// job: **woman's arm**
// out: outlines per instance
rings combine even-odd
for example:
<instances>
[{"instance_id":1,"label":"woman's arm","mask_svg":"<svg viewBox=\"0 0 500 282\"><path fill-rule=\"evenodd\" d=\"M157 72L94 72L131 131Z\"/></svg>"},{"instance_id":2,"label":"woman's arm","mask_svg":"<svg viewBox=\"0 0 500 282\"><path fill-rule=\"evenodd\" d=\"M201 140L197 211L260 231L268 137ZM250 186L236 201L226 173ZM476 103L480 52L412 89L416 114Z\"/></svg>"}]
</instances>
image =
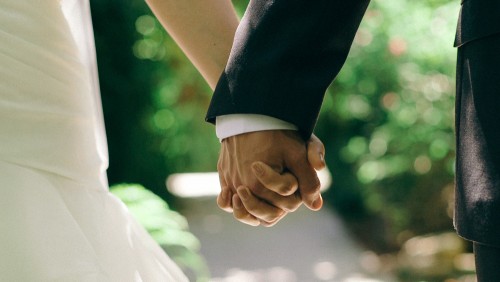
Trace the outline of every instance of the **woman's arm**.
<instances>
[{"instance_id":1,"label":"woman's arm","mask_svg":"<svg viewBox=\"0 0 500 282\"><path fill-rule=\"evenodd\" d=\"M227 63L239 21L230 0L145 0L167 31L170 34L213 89L216 85ZM267 172L260 175L257 180L270 191L263 190L264 195L251 194L241 200L235 190L230 189L233 185L222 185L222 190L217 200L220 207L224 210L232 212L239 221L252 225L262 224L266 226L273 225L286 215L288 211L295 210L302 202L295 194L283 196L278 192L289 185L294 192L297 187L297 179L290 173L281 174L273 172L271 168L263 165ZM324 167L324 162L321 156L324 155L324 147L320 141L317 139L310 142L308 148L310 154L309 161L317 169Z\"/></svg>"},{"instance_id":2,"label":"woman's arm","mask_svg":"<svg viewBox=\"0 0 500 282\"><path fill-rule=\"evenodd\" d=\"M238 25L239 21L232 4L230 0L146 0L151 9L167 31L174 39L195 66L201 73L212 89L214 89L217 82L226 65L233 41L235 32Z\"/></svg>"}]
</instances>

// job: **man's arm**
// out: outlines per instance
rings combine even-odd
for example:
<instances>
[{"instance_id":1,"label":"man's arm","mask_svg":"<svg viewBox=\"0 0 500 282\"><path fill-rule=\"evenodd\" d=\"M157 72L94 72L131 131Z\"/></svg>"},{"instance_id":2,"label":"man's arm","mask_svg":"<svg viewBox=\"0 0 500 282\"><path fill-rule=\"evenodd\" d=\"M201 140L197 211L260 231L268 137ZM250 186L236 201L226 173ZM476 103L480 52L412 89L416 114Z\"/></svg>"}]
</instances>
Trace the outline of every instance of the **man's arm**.
<instances>
[{"instance_id":1,"label":"man's arm","mask_svg":"<svg viewBox=\"0 0 500 282\"><path fill-rule=\"evenodd\" d=\"M215 122L217 116L236 114L257 114L269 116L294 124L298 129L298 133L269 135L266 131L252 133L253 138L249 139L245 134L233 136L229 142L222 142L222 151L234 152L227 157L220 156L219 173L223 174L226 184L239 191L238 185L247 185L257 195L261 189L250 174L252 161L261 161L273 165L278 172L289 171L297 177L302 199L307 206L314 210L321 206L318 183L315 173L307 163L304 141L299 141L309 139L314 128L326 89L337 74L345 61L357 29L370 0L252 0L238 28L227 66L218 83L206 119L210 122ZM258 158L253 158L258 148L266 148L268 155L260 153Z\"/></svg>"},{"instance_id":2,"label":"man's arm","mask_svg":"<svg viewBox=\"0 0 500 282\"><path fill-rule=\"evenodd\" d=\"M347 56L356 31L370 0L252 0L237 30L227 66L218 83L207 116L207 121L214 122L217 116L239 113L261 114L277 118L296 125L302 137L306 140L310 137L318 116L325 90L340 70Z\"/></svg>"}]
</instances>

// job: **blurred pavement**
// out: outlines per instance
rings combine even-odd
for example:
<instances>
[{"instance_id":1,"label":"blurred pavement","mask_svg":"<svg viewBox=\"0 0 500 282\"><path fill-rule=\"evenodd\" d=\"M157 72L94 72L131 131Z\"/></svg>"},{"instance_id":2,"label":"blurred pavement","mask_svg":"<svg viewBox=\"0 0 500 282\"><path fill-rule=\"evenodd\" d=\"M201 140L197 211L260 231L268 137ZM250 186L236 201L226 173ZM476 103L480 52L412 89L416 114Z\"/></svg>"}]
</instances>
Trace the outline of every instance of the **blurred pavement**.
<instances>
[{"instance_id":1,"label":"blurred pavement","mask_svg":"<svg viewBox=\"0 0 500 282\"><path fill-rule=\"evenodd\" d=\"M229 214L218 209L214 197L183 199L184 209L180 211L188 219L191 231L200 239L202 247L201 252L206 259L212 275L212 282L305 282L324 281L359 282L396 281L389 276L378 274L381 267L381 262L375 254L358 246L349 235L342 222L332 210L325 207L320 212L313 212L303 207L288 216L272 228L252 227L239 223Z\"/></svg>"}]
</instances>

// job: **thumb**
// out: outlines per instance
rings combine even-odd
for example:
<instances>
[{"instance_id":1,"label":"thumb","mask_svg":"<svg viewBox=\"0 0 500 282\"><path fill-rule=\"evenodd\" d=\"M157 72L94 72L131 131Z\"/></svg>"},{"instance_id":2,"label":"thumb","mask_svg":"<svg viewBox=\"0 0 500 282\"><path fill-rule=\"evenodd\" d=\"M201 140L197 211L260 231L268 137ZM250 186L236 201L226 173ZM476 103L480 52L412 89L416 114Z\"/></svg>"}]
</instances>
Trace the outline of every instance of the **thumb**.
<instances>
[{"instance_id":1,"label":"thumb","mask_svg":"<svg viewBox=\"0 0 500 282\"><path fill-rule=\"evenodd\" d=\"M302 159L297 159L285 160L287 167L293 175L297 178L299 186L300 193L303 201L306 206L310 209L315 211L320 209L323 203L320 193L320 182L317 176L316 172L306 159L305 154Z\"/></svg>"},{"instance_id":2,"label":"thumb","mask_svg":"<svg viewBox=\"0 0 500 282\"><path fill-rule=\"evenodd\" d=\"M325 152L325 148L323 144L320 139L313 134L309 140L307 142L307 157L310 164L314 169L318 171L324 168L326 165L324 158Z\"/></svg>"}]
</instances>

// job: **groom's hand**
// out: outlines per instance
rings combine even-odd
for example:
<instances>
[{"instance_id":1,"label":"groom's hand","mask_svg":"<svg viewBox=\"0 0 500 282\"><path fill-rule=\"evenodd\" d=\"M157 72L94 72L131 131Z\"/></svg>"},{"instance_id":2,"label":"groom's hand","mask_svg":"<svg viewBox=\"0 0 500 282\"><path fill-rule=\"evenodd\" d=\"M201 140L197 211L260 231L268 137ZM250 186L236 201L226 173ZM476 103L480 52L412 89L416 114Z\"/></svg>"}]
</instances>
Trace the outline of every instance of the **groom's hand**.
<instances>
[{"instance_id":1,"label":"groom's hand","mask_svg":"<svg viewBox=\"0 0 500 282\"><path fill-rule=\"evenodd\" d=\"M248 133L227 138L223 140L218 167L222 191L218 198L218 205L227 211L232 211L238 220L251 225L261 225L269 226L274 224L285 216L287 212L295 210L304 201L305 205L314 211L322 207L322 201L319 191L319 182L314 168L321 169L324 165L323 155L325 150L320 140L313 136L309 142L307 148L305 143L295 131L274 130Z\"/></svg>"}]
</instances>

